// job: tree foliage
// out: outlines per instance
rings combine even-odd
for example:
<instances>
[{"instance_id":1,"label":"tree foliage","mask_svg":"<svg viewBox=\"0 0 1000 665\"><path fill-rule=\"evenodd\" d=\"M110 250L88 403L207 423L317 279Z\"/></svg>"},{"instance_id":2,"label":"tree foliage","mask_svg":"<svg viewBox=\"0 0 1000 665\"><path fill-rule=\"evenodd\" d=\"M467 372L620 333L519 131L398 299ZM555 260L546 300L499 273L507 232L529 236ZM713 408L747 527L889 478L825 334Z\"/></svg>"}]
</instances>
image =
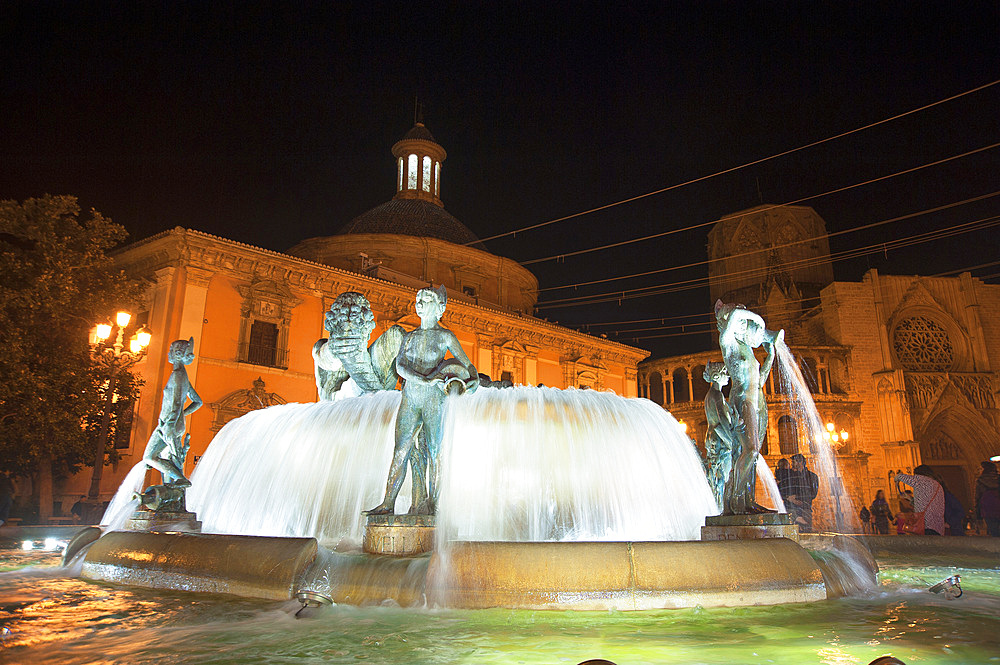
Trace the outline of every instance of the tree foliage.
<instances>
[{"instance_id":1,"label":"tree foliage","mask_svg":"<svg viewBox=\"0 0 1000 665\"><path fill-rule=\"evenodd\" d=\"M5 438L0 444L0 468L21 475L33 473L41 461L51 459L56 469L76 470L82 464L93 464L96 429L104 404L104 392L108 385L107 371L101 370L90 355L88 335L92 326L122 308L134 310L141 300L142 284L114 267L108 252L128 236L123 228L95 211L82 219L75 196L47 196L22 202L0 200L0 329L5 333L0 354L0 421ZM138 393L138 379L126 371L118 378L118 413Z\"/></svg>"}]
</instances>

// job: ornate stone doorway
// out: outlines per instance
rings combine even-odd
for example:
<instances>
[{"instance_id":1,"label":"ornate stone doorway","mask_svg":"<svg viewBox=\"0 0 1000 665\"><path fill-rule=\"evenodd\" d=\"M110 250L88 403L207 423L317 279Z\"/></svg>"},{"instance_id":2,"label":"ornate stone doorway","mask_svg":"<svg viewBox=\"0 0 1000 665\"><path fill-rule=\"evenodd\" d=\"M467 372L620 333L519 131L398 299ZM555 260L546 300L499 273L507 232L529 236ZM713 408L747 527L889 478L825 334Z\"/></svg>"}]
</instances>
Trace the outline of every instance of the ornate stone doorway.
<instances>
[{"instance_id":1,"label":"ornate stone doorway","mask_svg":"<svg viewBox=\"0 0 1000 665\"><path fill-rule=\"evenodd\" d=\"M940 475L949 490L959 498L966 510L974 506L974 483L980 467L978 463L987 458L991 443L996 435L991 426L978 413L960 406L950 406L931 417L924 430L918 436L922 463L929 465Z\"/></svg>"}]
</instances>

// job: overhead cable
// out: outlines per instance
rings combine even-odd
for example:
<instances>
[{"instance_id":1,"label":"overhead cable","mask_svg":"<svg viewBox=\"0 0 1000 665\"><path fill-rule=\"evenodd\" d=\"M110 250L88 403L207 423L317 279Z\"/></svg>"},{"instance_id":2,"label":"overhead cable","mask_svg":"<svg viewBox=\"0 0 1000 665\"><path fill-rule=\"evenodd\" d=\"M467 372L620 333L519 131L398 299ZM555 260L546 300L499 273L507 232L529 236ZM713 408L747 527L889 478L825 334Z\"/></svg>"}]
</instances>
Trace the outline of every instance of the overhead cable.
<instances>
[{"instance_id":1,"label":"overhead cable","mask_svg":"<svg viewBox=\"0 0 1000 665\"><path fill-rule=\"evenodd\" d=\"M1000 79L940 100L839 134L733 167L626 199L562 217L479 239L482 242L514 235L628 203L693 184L733 172L854 134L928 109L980 91L1000 83ZM475 244L470 241L466 245Z\"/></svg>"}]
</instances>

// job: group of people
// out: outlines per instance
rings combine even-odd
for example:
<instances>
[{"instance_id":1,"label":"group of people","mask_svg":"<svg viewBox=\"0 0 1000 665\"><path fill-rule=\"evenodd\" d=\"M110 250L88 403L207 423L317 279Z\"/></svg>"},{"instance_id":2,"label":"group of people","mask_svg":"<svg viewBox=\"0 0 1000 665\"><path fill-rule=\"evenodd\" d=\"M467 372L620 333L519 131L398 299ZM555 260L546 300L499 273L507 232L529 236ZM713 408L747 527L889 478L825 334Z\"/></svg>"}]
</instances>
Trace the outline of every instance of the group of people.
<instances>
[{"instance_id":1,"label":"group of people","mask_svg":"<svg viewBox=\"0 0 1000 665\"><path fill-rule=\"evenodd\" d=\"M948 490L946 483L928 465L918 465L912 474L897 473L895 477L899 491L899 509L894 517L883 490L878 490L871 506L863 508L860 515L863 525L875 534L889 534L890 523L894 523L898 534L965 536L969 516L959 498ZM988 536L1000 537L1000 479L995 463L985 460L981 463L982 471L976 482L974 518L984 521ZM900 482L910 486L910 490L900 487Z\"/></svg>"},{"instance_id":2,"label":"group of people","mask_svg":"<svg viewBox=\"0 0 1000 665\"><path fill-rule=\"evenodd\" d=\"M806 532L812 531L813 518L812 503L818 494L819 486L818 476L808 468L805 458L800 452L791 456L791 462L786 458L780 459L774 475L779 492L788 512L801 531Z\"/></svg>"}]
</instances>

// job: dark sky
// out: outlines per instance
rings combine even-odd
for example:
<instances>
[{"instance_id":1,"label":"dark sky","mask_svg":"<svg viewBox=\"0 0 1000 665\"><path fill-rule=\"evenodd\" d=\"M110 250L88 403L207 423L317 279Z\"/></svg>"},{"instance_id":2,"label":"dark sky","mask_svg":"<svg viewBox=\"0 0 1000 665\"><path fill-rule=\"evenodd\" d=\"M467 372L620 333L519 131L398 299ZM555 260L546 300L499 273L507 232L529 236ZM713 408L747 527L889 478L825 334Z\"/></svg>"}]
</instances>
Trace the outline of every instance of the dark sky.
<instances>
[{"instance_id":1,"label":"dark sky","mask_svg":"<svg viewBox=\"0 0 1000 665\"><path fill-rule=\"evenodd\" d=\"M931 2L463 3L349 3L43 2L4 2L0 14L0 198L21 200L46 193L71 194L127 227L135 240L178 225L281 251L305 238L328 234L394 194L395 166L389 147L413 125L415 97L423 103L425 123L448 152L440 193L447 209L483 238L585 211L728 169L894 116L1000 79L1000 10L994 2ZM696 225L757 204L794 201L1000 143L1000 84L850 136L607 210L486 242L491 251L524 262ZM834 195L807 199L835 232L1000 191L1000 147L961 159ZM706 227L612 249L527 265L541 281L541 302L706 277L705 266L569 290L552 288L705 260ZM709 348L709 337L670 327L704 320L711 307L706 286L610 303L539 310L539 315L574 327L582 325L663 355ZM838 279L858 279L869 266L888 273L936 274L1000 260L998 226L835 263ZM1000 196L830 240L835 252L1000 216ZM972 271L995 284L1000 266L987 265ZM626 322L655 318L656 324Z\"/></svg>"}]
</instances>

